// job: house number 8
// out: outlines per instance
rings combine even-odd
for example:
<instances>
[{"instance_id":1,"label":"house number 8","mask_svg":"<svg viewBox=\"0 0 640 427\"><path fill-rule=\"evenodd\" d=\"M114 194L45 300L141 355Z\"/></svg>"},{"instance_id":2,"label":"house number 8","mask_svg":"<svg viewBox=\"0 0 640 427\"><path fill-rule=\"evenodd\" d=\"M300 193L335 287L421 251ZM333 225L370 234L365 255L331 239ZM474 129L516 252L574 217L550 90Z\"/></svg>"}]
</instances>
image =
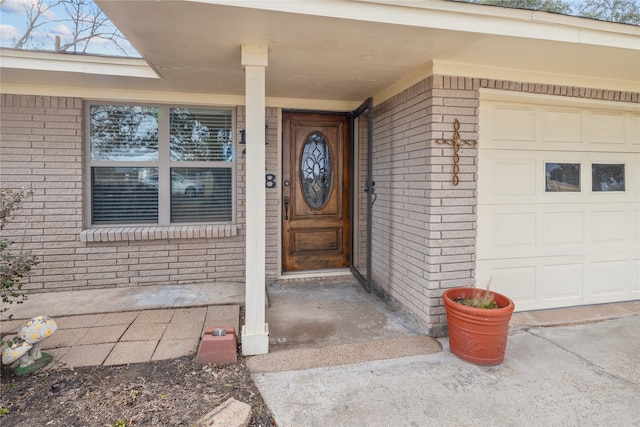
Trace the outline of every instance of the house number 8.
<instances>
[{"instance_id":1,"label":"house number 8","mask_svg":"<svg viewBox=\"0 0 640 427\"><path fill-rule=\"evenodd\" d=\"M265 175L266 181L266 188L274 188L276 185L276 176L273 174L267 174Z\"/></svg>"}]
</instances>

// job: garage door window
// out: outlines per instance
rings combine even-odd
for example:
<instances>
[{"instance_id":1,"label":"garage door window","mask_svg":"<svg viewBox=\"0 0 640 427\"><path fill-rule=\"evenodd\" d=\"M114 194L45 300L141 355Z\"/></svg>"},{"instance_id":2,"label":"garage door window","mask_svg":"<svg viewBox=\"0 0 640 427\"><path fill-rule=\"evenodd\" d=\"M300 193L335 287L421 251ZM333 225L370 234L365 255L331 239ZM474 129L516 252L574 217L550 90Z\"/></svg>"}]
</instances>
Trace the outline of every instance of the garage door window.
<instances>
[{"instance_id":1,"label":"garage door window","mask_svg":"<svg viewBox=\"0 0 640 427\"><path fill-rule=\"evenodd\" d=\"M625 164L592 164L592 191L597 192L614 192L625 191Z\"/></svg>"},{"instance_id":2,"label":"garage door window","mask_svg":"<svg viewBox=\"0 0 640 427\"><path fill-rule=\"evenodd\" d=\"M545 175L546 179L545 190L547 192L581 192L580 175L580 163L545 163Z\"/></svg>"}]
</instances>

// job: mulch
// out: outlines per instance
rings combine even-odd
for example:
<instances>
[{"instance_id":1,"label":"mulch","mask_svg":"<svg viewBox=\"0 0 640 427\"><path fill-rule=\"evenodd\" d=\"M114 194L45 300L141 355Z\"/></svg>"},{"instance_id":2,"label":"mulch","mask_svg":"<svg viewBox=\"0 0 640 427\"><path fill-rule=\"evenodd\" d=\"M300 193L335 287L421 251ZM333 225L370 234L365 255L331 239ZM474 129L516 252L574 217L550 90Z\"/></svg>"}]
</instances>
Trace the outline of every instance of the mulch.
<instances>
[{"instance_id":1,"label":"mulch","mask_svg":"<svg viewBox=\"0 0 640 427\"><path fill-rule=\"evenodd\" d=\"M50 426L79 427L103 426L118 427L149 426L192 426L201 418L231 397L250 405L252 409L252 418L249 425L255 427L275 427L275 422L251 377L243 356L239 355L237 363L200 365L194 363L194 357L187 356L175 359L119 366L99 366L75 368L60 366L23 376L16 376L12 369L4 367L1 374L0 389L0 425L18 427Z\"/></svg>"}]
</instances>

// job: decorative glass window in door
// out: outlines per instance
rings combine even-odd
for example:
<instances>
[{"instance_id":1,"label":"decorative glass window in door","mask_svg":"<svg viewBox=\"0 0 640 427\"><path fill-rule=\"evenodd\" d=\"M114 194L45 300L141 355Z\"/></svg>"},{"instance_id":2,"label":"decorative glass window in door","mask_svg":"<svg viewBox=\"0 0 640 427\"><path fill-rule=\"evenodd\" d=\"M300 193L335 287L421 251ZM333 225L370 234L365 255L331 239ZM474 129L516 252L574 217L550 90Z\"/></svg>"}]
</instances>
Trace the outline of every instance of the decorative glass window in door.
<instances>
[{"instance_id":1,"label":"decorative glass window in door","mask_svg":"<svg viewBox=\"0 0 640 427\"><path fill-rule=\"evenodd\" d=\"M597 192L625 191L625 164L592 164L592 191Z\"/></svg>"},{"instance_id":2,"label":"decorative glass window in door","mask_svg":"<svg viewBox=\"0 0 640 427\"><path fill-rule=\"evenodd\" d=\"M580 163L545 163L545 192L581 192L580 175Z\"/></svg>"},{"instance_id":3,"label":"decorative glass window in door","mask_svg":"<svg viewBox=\"0 0 640 427\"><path fill-rule=\"evenodd\" d=\"M331 155L328 143L322 134L314 132L307 139L302 150L301 167L301 178L303 194L308 205L315 209L319 209L325 204L329 197L331 191L332 171L332 164Z\"/></svg>"}]
</instances>

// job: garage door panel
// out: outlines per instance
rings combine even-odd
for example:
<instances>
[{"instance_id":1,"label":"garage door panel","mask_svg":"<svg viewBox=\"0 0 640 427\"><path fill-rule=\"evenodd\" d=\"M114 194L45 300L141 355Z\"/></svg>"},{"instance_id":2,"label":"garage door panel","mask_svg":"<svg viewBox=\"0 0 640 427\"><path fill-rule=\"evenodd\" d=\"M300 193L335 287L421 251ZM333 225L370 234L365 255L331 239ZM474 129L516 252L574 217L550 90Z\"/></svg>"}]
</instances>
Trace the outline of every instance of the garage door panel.
<instances>
[{"instance_id":1,"label":"garage door panel","mask_svg":"<svg viewBox=\"0 0 640 427\"><path fill-rule=\"evenodd\" d=\"M565 143L582 144L584 139L583 134L583 115L581 110L561 109L550 109L541 109L541 113L543 124L542 140L545 144L544 149L549 149L545 146L558 143Z\"/></svg>"},{"instance_id":2,"label":"garage door panel","mask_svg":"<svg viewBox=\"0 0 640 427\"><path fill-rule=\"evenodd\" d=\"M527 107L520 104L493 104L492 111L480 118L481 140L482 148L519 149L550 150L569 151L578 149L604 152L612 150L619 151L636 152L640 151L640 114L628 111L578 109L547 106L539 106Z\"/></svg>"},{"instance_id":3,"label":"garage door panel","mask_svg":"<svg viewBox=\"0 0 640 427\"><path fill-rule=\"evenodd\" d=\"M529 213L507 213L505 214L496 214L494 217L495 238L496 248L505 248L510 249L523 247L533 249L536 245L536 218L535 214Z\"/></svg>"},{"instance_id":4,"label":"garage door panel","mask_svg":"<svg viewBox=\"0 0 640 427\"><path fill-rule=\"evenodd\" d=\"M488 149L479 151L479 169L482 174L479 180L483 187L478 197L478 204L543 203L547 204L600 203L628 203L630 194L639 195L640 180L638 176L638 166L633 160L640 155L625 153L576 153L555 151L505 150ZM547 163L568 163L580 165L580 192L551 192L545 190L545 169ZM593 164L597 165L604 164L624 165L624 177L625 187L624 191L593 191Z\"/></svg>"},{"instance_id":5,"label":"garage door panel","mask_svg":"<svg viewBox=\"0 0 640 427\"><path fill-rule=\"evenodd\" d=\"M494 125L492 129L493 131L492 139L496 141L508 141L510 145L516 142L534 142L536 139L536 119L535 108L531 107L502 108L499 106L494 109L493 113L495 118L493 121Z\"/></svg>"},{"instance_id":6,"label":"garage door panel","mask_svg":"<svg viewBox=\"0 0 640 427\"><path fill-rule=\"evenodd\" d=\"M626 132L626 114L622 112L604 112L597 111L593 112L588 112L588 122L587 142L601 144L619 144L623 145L627 143Z\"/></svg>"},{"instance_id":7,"label":"garage door panel","mask_svg":"<svg viewBox=\"0 0 640 427\"><path fill-rule=\"evenodd\" d=\"M501 211L497 206L481 206L477 215L481 215L487 220L479 224L478 231L478 253L484 254L484 259L491 259L502 258L506 256L525 257L536 251L538 230L537 217L527 207L513 206L507 211Z\"/></svg>"},{"instance_id":8,"label":"garage door panel","mask_svg":"<svg viewBox=\"0 0 640 427\"><path fill-rule=\"evenodd\" d=\"M478 210L478 259L564 256L569 254L581 256L596 253L613 252L631 254L637 252L640 247L640 212L630 212L625 204L604 204L612 210L602 211L599 204L584 204L580 212L574 204L558 205L479 205Z\"/></svg>"},{"instance_id":9,"label":"garage door panel","mask_svg":"<svg viewBox=\"0 0 640 427\"><path fill-rule=\"evenodd\" d=\"M516 309L521 310L528 306L534 306L536 299L536 285L537 271L537 267L512 260L506 264L487 261L477 264L477 271L476 278L479 287L486 287L489 282L491 289L508 296L516 303Z\"/></svg>"},{"instance_id":10,"label":"garage door panel","mask_svg":"<svg viewBox=\"0 0 640 427\"><path fill-rule=\"evenodd\" d=\"M584 212L561 212L541 213L544 219L544 234L543 245L580 245L584 244Z\"/></svg>"},{"instance_id":11,"label":"garage door panel","mask_svg":"<svg viewBox=\"0 0 640 427\"><path fill-rule=\"evenodd\" d=\"M627 286L632 263L630 262L613 260L607 261L596 261L589 263L588 272L588 276L585 288L585 302L598 301L603 299L618 298L627 294L629 290Z\"/></svg>"},{"instance_id":12,"label":"garage door panel","mask_svg":"<svg viewBox=\"0 0 640 427\"><path fill-rule=\"evenodd\" d=\"M574 303L582 300L583 272L583 263L577 264L547 265L541 266L543 273L541 286L543 293L540 300L561 304Z\"/></svg>"},{"instance_id":13,"label":"garage door panel","mask_svg":"<svg viewBox=\"0 0 640 427\"><path fill-rule=\"evenodd\" d=\"M481 178L486 185L484 192L479 194L479 203L491 204L513 202L520 200L526 201L537 193L537 182L542 179L539 161L533 156L527 157L518 151L513 153L492 149L479 157L479 166L486 174Z\"/></svg>"},{"instance_id":14,"label":"garage door panel","mask_svg":"<svg viewBox=\"0 0 640 427\"><path fill-rule=\"evenodd\" d=\"M523 311L547 308L555 308L583 303L582 290L583 265L579 263L558 264L551 266L545 266L540 263L540 259L513 259L505 262L493 261L483 261L478 263L477 278L479 286L484 286L491 281L491 289L509 296L515 302L517 311Z\"/></svg>"},{"instance_id":15,"label":"garage door panel","mask_svg":"<svg viewBox=\"0 0 640 427\"><path fill-rule=\"evenodd\" d=\"M613 103L577 101L572 106L567 98L543 104L550 97L535 97L539 101L512 102L481 98L478 173L478 229L476 275L478 286L484 286L491 279L493 289L508 295L515 300L517 311L626 300L640 297L640 106L629 105L630 111L613 107ZM579 188L569 167L552 170L545 166L551 163L580 164ZM547 191L547 178L558 184L553 188L567 191ZM610 167L606 165L624 165L624 182L620 177L621 167Z\"/></svg>"},{"instance_id":16,"label":"garage door panel","mask_svg":"<svg viewBox=\"0 0 640 427\"><path fill-rule=\"evenodd\" d=\"M531 159L496 159L493 164L492 170L496 172L493 179L494 185L494 194L506 196L509 195L531 196L536 194L536 161Z\"/></svg>"},{"instance_id":17,"label":"garage door panel","mask_svg":"<svg viewBox=\"0 0 640 427\"><path fill-rule=\"evenodd\" d=\"M593 212L591 224L592 232L592 241L597 244L602 243L625 242L629 240L631 234L629 226L630 224L627 211L601 211L599 212Z\"/></svg>"}]
</instances>

